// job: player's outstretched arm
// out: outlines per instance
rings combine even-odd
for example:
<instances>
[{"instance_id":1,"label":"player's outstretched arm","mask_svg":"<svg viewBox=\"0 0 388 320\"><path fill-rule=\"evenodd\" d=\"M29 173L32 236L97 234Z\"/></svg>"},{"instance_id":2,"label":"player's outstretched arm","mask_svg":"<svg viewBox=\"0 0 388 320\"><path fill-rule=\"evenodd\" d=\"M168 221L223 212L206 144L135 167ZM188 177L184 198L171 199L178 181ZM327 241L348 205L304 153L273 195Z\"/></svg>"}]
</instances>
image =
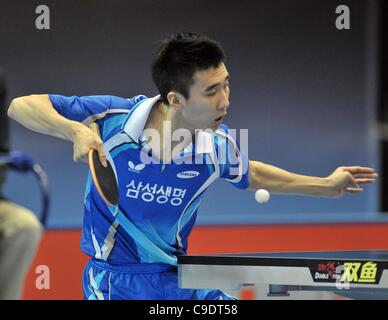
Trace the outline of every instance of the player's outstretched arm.
<instances>
[{"instance_id":1,"label":"player's outstretched arm","mask_svg":"<svg viewBox=\"0 0 388 320\"><path fill-rule=\"evenodd\" d=\"M97 149L102 163L106 160L101 139L87 127L81 123L66 118L59 114L53 107L48 95L43 94L41 95L32 95L15 98L11 103L8 109L8 116L19 122L24 126L34 131L72 141L74 145L74 161L87 161L87 154L91 148Z\"/></svg>"},{"instance_id":2,"label":"player's outstretched arm","mask_svg":"<svg viewBox=\"0 0 388 320\"><path fill-rule=\"evenodd\" d=\"M275 194L290 194L311 196L334 197L338 197L348 192L353 193L358 193L363 191L361 185L374 182L377 177L377 173L372 168L356 166L352 167L339 167L330 175L324 178L318 177L295 174L271 165L256 161L249 161L249 178L250 182L249 189L256 190L261 188Z\"/></svg>"}]
</instances>

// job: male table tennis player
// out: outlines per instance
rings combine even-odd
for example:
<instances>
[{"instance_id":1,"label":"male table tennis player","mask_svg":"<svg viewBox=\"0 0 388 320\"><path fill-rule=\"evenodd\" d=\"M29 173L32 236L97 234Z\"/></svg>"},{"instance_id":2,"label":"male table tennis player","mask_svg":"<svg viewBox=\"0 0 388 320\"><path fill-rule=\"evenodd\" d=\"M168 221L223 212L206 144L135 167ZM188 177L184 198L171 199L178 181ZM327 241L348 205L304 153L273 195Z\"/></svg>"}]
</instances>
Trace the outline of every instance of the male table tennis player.
<instances>
[{"instance_id":1,"label":"male table tennis player","mask_svg":"<svg viewBox=\"0 0 388 320\"><path fill-rule=\"evenodd\" d=\"M74 145L74 161L85 159L91 147L98 150L102 164L108 159L114 166L118 180L120 194L119 205L115 207L106 205L97 193L89 177L85 195L84 219L81 248L91 259L84 270L83 279L84 298L89 299L230 299L234 298L219 290L201 290L179 289L177 277L177 255L186 253L187 239L194 224L203 193L219 177L226 179L239 189L254 189L263 188L275 193L309 195L329 197L339 196L347 192L362 192L361 188L348 189L349 184L358 185L374 182L376 175L373 169L361 167L339 167L330 176L323 178L297 175L257 161L248 161L247 157L239 153L239 145L228 133L228 127L222 123L229 107L229 78L223 50L219 44L204 35L191 33L179 33L163 41L157 52L152 65L152 76L160 95L150 98L140 95L128 99L112 96L101 96L69 97L51 94L26 96L14 99L9 108L9 116L32 130L70 140ZM210 147L206 143L188 142L175 149L179 143L170 139L162 127L166 123L171 125L172 134L177 129L187 129L194 138L196 129L212 129ZM237 155L239 162L218 159L226 148L229 155ZM102 141L86 127L93 122L98 124ZM175 163L175 159L185 155L193 160L193 164ZM158 133L162 142L158 143L157 138L150 139L145 132L152 129ZM151 164L144 162L148 155L161 161ZM206 160L201 165L194 162L201 158Z\"/></svg>"}]
</instances>

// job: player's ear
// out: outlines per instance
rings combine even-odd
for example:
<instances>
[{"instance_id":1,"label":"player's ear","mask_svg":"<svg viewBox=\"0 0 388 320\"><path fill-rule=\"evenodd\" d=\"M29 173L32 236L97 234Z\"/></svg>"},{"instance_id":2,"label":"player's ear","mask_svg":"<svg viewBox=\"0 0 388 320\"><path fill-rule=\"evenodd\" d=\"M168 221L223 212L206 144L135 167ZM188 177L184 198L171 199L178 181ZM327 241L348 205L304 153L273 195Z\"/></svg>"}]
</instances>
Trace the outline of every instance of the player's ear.
<instances>
[{"instance_id":1,"label":"player's ear","mask_svg":"<svg viewBox=\"0 0 388 320\"><path fill-rule=\"evenodd\" d=\"M167 99L169 102L169 104L170 106L179 110L182 109L184 101L185 101L184 97L179 93L174 91L170 91L167 95Z\"/></svg>"}]
</instances>

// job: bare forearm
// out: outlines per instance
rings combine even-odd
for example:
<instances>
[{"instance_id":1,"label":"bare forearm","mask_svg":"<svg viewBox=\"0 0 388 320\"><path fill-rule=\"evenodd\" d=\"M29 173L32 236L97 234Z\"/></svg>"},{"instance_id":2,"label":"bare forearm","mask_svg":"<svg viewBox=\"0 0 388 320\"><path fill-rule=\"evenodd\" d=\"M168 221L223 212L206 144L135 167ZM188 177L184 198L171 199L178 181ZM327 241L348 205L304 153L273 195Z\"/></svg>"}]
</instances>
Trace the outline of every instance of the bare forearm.
<instances>
[{"instance_id":1,"label":"bare forearm","mask_svg":"<svg viewBox=\"0 0 388 320\"><path fill-rule=\"evenodd\" d=\"M69 120L57 113L50 101L48 95L31 95L14 99L10 105L8 111L8 116L17 121L27 128L37 132L54 136L64 139L72 141L74 136L79 129L81 129L82 124L75 121Z\"/></svg>"},{"instance_id":2,"label":"bare forearm","mask_svg":"<svg viewBox=\"0 0 388 320\"><path fill-rule=\"evenodd\" d=\"M328 194L329 182L326 178L322 178L295 174L271 165L256 161L250 161L250 182L249 189L256 190L262 188L267 190L275 194L293 194L300 195L321 196L325 196Z\"/></svg>"}]
</instances>

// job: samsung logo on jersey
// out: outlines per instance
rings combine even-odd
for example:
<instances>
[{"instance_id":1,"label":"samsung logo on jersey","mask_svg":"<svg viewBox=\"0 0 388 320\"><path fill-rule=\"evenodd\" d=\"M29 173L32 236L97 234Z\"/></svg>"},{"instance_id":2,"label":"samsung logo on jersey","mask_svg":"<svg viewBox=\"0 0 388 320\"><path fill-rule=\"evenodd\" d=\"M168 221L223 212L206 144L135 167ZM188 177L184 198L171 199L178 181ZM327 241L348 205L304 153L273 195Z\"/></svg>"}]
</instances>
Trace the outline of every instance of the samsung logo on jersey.
<instances>
[{"instance_id":1,"label":"samsung logo on jersey","mask_svg":"<svg viewBox=\"0 0 388 320\"><path fill-rule=\"evenodd\" d=\"M182 172L178 174L177 173L177 177L183 179L187 179L197 177L200 173L196 171L184 171L186 172Z\"/></svg>"}]
</instances>

